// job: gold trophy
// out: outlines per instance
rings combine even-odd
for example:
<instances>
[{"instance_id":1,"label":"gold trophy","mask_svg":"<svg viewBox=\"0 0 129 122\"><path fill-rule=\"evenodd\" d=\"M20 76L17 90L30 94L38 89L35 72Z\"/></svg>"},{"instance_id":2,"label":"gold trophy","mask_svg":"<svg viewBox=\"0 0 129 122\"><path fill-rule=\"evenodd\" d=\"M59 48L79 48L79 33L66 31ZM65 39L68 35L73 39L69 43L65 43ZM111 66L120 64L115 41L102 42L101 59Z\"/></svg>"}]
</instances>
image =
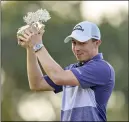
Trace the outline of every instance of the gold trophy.
<instances>
[{"instance_id":1,"label":"gold trophy","mask_svg":"<svg viewBox=\"0 0 129 122\"><path fill-rule=\"evenodd\" d=\"M25 30L30 29L35 33L38 31L39 34L40 32L44 31L45 25L44 26L43 22L46 22L51 18L49 13L46 9L42 10L44 9L40 9L35 12L29 12L26 14L28 15L23 17L24 23L25 21L27 25L23 26L22 27L18 29L17 34L17 36L22 36L23 35Z\"/></svg>"}]
</instances>

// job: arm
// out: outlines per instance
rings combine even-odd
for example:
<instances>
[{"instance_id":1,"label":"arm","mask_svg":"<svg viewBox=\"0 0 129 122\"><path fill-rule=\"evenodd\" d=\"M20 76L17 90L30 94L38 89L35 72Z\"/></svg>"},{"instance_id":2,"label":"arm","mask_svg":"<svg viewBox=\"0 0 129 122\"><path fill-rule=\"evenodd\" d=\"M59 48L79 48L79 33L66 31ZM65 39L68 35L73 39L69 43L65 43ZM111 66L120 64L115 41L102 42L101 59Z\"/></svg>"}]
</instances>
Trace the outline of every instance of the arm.
<instances>
[{"instance_id":1,"label":"arm","mask_svg":"<svg viewBox=\"0 0 129 122\"><path fill-rule=\"evenodd\" d=\"M36 56L37 56L43 68L46 73L50 78L56 85L79 85L79 83L77 79L74 75L70 70L63 70L61 66L54 61L54 60L49 54L45 47L42 47L37 53L36 51ZM18 36L18 37L21 41L22 39L24 43L28 43L28 45L34 46L36 44L42 43L42 37L43 33L39 33L41 34L31 32L28 30L26 30L23 35L24 36ZM33 60L28 61L30 62ZM32 69L31 70L32 72Z\"/></svg>"},{"instance_id":2,"label":"arm","mask_svg":"<svg viewBox=\"0 0 129 122\"><path fill-rule=\"evenodd\" d=\"M98 85L101 86L111 82L112 80L110 78L110 70L109 66L108 66L100 59L103 59L99 56L100 61L96 61L92 60L88 63L87 64L80 67L69 69L71 70L63 70L61 66L55 62L53 58L52 58L48 52L45 47L42 47L37 53L36 51L36 56L37 56L43 68L46 73L55 84L60 85L73 85L71 86L81 85L82 88L87 88ZM26 36L27 37L28 37L27 39L23 38L23 40L28 41L32 40L31 41L31 42L34 41L36 43L41 43L41 38L39 39L34 38L35 36L39 37L39 35L34 35L32 36L34 37L30 38L31 35L28 36L30 37Z\"/></svg>"},{"instance_id":3,"label":"arm","mask_svg":"<svg viewBox=\"0 0 129 122\"><path fill-rule=\"evenodd\" d=\"M98 85L98 86L102 86L108 83L109 84L110 84L112 80L110 78L110 70L109 66L102 61L92 61L88 63L87 64L80 67L69 69L71 70L63 70L60 65L56 63L52 57L50 56L45 47L41 48L37 53L36 51L36 55L41 63L41 64L43 67L48 76L50 77L55 84L60 85L68 85L75 86L79 85L83 88L89 88Z\"/></svg>"},{"instance_id":4,"label":"arm","mask_svg":"<svg viewBox=\"0 0 129 122\"><path fill-rule=\"evenodd\" d=\"M52 80L55 84L60 85L79 85L79 83L77 79L74 75L70 70L66 70L62 69L62 67L54 61L54 60L50 55L46 49L47 48L43 47L37 52L36 51L36 56L37 56L43 68L46 73Z\"/></svg>"},{"instance_id":5,"label":"arm","mask_svg":"<svg viewBox=\"0 0 129 122\"><path fill-rule=\"evenodd\" d=\"M32 48L27 48L27 70L29 85L31 90L39 90L37 91L41 90L46 91L54 90L45 80L43 77L43 74L42 73L36 57L35 54L35 53Z\"/></svg>"},{"instance_id":6,"label":"arm","mask_svg":"<svg viewBox=\"0 0 129 122\"><path fill-rule=\"evenodd\" d=\"M18 42L19 45L25 48L26 48L27 54L27 72L29 84L31 90L35 90L38 91L42 90L45 91L50 90L54 90L54 88L50 86L44 78L45 78L47 77L43 77L43 75L41 71L40 66L39 66L37 58L33 49L33 42L31 41L32 42L28 41L24 41L25 38L27 38L27 35L25 34L21 37L23 38L19 38L19 36L17 36ZM28 32L26 29L25 32L27 31L29 36L29 34L33 34L32 32Z\"/></svg>"}]
</instances>

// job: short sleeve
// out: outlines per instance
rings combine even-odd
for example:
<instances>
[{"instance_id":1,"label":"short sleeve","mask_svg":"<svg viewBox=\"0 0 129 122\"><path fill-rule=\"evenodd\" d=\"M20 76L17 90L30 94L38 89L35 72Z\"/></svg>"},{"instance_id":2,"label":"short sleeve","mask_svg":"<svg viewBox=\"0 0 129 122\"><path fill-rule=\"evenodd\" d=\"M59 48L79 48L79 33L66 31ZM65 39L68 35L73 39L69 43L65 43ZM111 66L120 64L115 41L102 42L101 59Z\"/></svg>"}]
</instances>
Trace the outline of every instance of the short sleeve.
<instances>
[{"instance_id":1,"label":"short sleeve","mask_svg":"<svg viewBox=\"0 0 129 122\"><path fill-rule=\"evenodd\" d=\"M55 93L59 93L59 92L63 91L63 86L59 85L57 85L48 77L50 76L45 75L44 78L49 85L55 89L54 91ZM75 65L72 64L64 68L64 70L67 70L73 67Z\"/></svg>"},{"instance_id":2,"label":"short sleeve","mask_svg":"<svg viewBox=\"0 0 129 122\"><path fill-rule=\"evenodd\" d=\"M62 86L58 85L57 85L46 75L45 74L44 78L50 86L54 88L55 89L54 92L57 93L61 92L62 90Z\"/></svg>"},{"instance_id":3,"label":"short sleeve","mask_svg":"<svg viewBox=\"0 0 129 122\"><path fill-rule=\"evenodd\" d=\"M72 68L71 70L75 76L78 80L82 88L87 88L98 85L105 85L109 80L110 82L110 69L107 64L102 61L92 61L90 62L89 62L86 64L80 67Z\"/></svg>"}]
</instances>

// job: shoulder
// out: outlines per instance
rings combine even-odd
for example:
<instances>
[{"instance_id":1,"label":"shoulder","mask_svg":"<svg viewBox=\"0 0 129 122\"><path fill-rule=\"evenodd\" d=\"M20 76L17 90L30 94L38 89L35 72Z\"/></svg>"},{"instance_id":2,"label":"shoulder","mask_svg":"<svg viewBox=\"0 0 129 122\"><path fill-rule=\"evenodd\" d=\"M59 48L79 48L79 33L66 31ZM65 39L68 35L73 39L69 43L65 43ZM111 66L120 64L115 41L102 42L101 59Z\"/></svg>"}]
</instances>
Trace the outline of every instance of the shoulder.
<instances>
[{"instance_id":1,"label":"shoulder","mask_svg":"<svg viewBox=\"0 0 129 122\"><path fill-rule=\"evenodd\" d=\"M111 64L104 60L92 60L90 61L84 65L83 70L84 72L87 71L90 73L92 73L93 76L94 74L94 76L102 78L104 80L105 79L112 80L110 79L114 80L115 74L114 69Z\"/></svg>"},{"instance_id":2,"label":"shoulder","mask_svg":"<svg viewBox=\"0 0 129 122\"><path fill-rule=\"evenodd\" d=\"M109 68L111 71L115 72L115 71L112 65L107 61L103 60L103 63L105 63L105 66Z\"/></svg>"},{"instance_id":3,"label":"shoulder","mask_svg":"<svg viewBox=\"0 0 129 122\"><path fill-rule=\"evenodd\" d=\"M104 65L105 63L105 67L107 67L108 72L110 76L110 80L115 81L115 71L112 65L108 62L104 60L103 61Z\"/></svg>"},{"instance_id":4,"label":"shoulder","mask_svg":"<svg viewBox=\"0 0 129 122\"><path fill-rule=\"evenodd\" d=\"M105 70L110 72L110 70L113 70L114 72L114 69L112 65L108 62L104 60L92 60L88 62L85 66L86 67L91 67L95 70L100 70L105 71Z\"/></svg>"},{"instance_id":5,"label":"shoulder","mask_svg":"<svg viewBox=\"0 0 129 122\"><path fill-rule=\"evenodd\" d=\"M69 70L76 67L76 63L72 64L71 64L65 67L64 70Z\"/></svg>"}]
</instances>

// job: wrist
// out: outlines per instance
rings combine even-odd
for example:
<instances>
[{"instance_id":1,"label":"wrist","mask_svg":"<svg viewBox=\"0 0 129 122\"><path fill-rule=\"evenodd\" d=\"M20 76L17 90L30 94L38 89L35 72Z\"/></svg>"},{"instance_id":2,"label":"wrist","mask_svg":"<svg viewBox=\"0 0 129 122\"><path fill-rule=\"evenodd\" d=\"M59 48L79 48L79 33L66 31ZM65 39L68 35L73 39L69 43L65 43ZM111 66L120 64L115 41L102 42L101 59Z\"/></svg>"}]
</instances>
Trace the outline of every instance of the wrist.
<instances>
[{"instance_id":1,"label":"wrist","mask_svg":"<svg viewBox=\"0 0 129 122\"><path fill-rule=\"evenodd\" d=\"M26 50L29 51L33 51L34 53L34 51L33 47L26 47Z\"/></svg>"},{"instance_id":2,"label":"wrist","mask_svg":"<svg viewBox=\"0 0 129 122\"><path fill-rule=\"evenodd\" d=\"M44 45L42 43L34 45L33 50L36 52L40 50Z\"/></svg>"}]
</instances>

